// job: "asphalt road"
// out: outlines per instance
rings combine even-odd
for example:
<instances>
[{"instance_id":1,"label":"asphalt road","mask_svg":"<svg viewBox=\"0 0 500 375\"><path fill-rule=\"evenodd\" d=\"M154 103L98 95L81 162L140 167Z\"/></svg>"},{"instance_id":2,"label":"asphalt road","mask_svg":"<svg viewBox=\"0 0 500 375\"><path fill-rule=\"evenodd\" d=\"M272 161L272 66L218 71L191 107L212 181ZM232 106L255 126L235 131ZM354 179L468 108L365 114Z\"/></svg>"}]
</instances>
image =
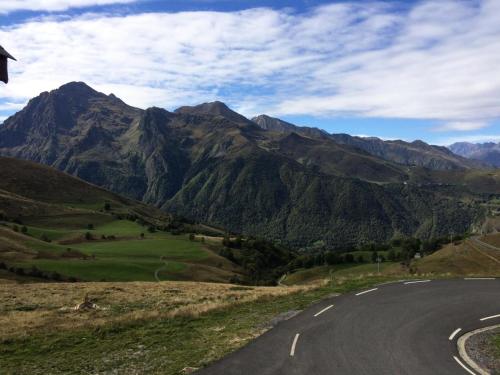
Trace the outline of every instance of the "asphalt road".
<instances>
[{"instance_id":1,"label":"asphalt road","mask_svg":"<svg viewBox=\"0 0 500 375\"><path fill-rule=\"evenodd\" d=\"M342 374L355 375L360 374L393 375L412 374L421 375L474 374L459 357L456 342L461 335L474 329L500 323L500 280L444 280L404 284L404 282L382 285L358 295L354 293L328 299L309 308L295 317L280 324L244 347L210 366L196 373L200 375L223 375L299 374L303 375ZM479 319L496 316L485 320Z\"/></svg>"}]
</instances>

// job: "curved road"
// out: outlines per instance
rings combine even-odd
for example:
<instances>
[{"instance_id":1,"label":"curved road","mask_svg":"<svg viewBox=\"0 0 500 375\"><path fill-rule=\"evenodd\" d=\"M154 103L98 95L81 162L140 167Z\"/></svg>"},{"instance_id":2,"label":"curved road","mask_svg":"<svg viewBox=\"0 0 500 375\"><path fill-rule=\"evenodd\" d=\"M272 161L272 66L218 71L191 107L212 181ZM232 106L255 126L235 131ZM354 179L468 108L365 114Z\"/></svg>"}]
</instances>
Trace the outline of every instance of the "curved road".
<instances>
[{"instance_id":1,"label":"curved road","mask_svg":"<svg viewBox=\"0 0 500 375\"><path fill-rule=\"evenodd\" d=\"M202 375L226 375L287 374L315 375L330 374L362 375L397 374L438 375L475 374L458 355L456 341L462 334L477 328L500 323L500 279L464 279L460 280L438 280L419 282L403 282L381 285L372 290L348 294L321 301L290 320L281 323L244 347L210 366L196 373Z\"/></svg>"}]
</instances>

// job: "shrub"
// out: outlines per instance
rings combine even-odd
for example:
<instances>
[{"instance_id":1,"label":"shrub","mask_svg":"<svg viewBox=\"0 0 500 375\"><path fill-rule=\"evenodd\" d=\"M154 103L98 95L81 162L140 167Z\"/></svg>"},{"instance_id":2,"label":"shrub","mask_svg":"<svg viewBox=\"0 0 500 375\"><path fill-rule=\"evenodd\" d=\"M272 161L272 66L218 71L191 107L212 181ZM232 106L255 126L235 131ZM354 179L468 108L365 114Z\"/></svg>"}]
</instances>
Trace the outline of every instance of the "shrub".
<instances>
[{"instance_id":1,"label":"shrub","mask_svg":"<svg viewBox=\"0 0 500 375\"><path fill-rule=\"evenodd\" d=\"M88 240L92 240L93 238L91 233L90 232L86 232L85 235L85 239Z\"/></svg>"},{"instance_id":2,"label":"shrub","mask_svg":"<svg viewBox=\"0 0 500 375\"><path fill-rule=\"evenodd\" d=\"M29 229L25 226L22 226L21 231L23 234L27 234L28 230Z\"/></svg>"},{"instance_id":3,"label":"shrub","mask_svg":"<svg viewBox=\"0 0 500 375\"><path fill-rule=\"evenodd\" d=\"M41 236L41 239L42 241L50 243L51 241L45 233L44 232Z\"/></svg>"},{"instance_id":4,"label":"shrub","mask_svg":"<svg viewBox=\"0 0 500 375\"><path fill-rule=\"evenodd\" d=\"M87 225L87 229L89 230L93 230L94 229L94 225L90 223L90 224Z\"/></svg>"}]
</instances>

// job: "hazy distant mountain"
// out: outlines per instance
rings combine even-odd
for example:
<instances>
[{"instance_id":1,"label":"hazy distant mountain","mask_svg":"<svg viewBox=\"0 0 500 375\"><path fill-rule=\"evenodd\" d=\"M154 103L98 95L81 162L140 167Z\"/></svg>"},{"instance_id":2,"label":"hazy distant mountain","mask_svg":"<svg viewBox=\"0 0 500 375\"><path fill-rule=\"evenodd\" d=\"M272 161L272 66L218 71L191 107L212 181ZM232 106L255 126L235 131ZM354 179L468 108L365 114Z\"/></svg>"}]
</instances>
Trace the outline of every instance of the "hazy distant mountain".
<instances>
[{"instance_id":1,"label":"hazy distant mountain","mask_svg":"<svg viewBox=\"0 0 500 375\"><path fill-rule=\"evenodd\" d=\"M380 140L328 134L318 129L308 129L261 117L252 122L219 102L180 108L173 113L159 108L139 109L131 107L114 96L97 92L83 83L73 82L31 100L23 110L6 120L0 128L0 154L42 162L111 190L196 220L222 226L233 231L262 236L297 246L305 245L321 239L332 245L338 246L369 241L384 241L397 234L435 236L465 231L482 216L482 208L462 201L461 197L474 195L464 184L473 180L464 178L472 163L441 148L422 143L386 142ZM486 176L487 180L474 180L486 193L499 190L495 178ZM436 170L410 166L415 164L427 166Z\"/></svg>"},{"instance_id":2,"label":"hazy distant mountain","mask_svg":"<svg viewBox=\"0 0 500 375\"><path fill-rule=\"evenodd\" d=\"M334 140L339 143L355 147L386 160L410 166L420 166L437 170L449 170L469 168L477 168L481 167L481 163L468 160L453 153L445 147L435 146L429 145L421 141L408 142L400 141L384 141L378 138L372 137L359 137L346 134L330 134L323 130L315 128L297 126L282 120L265 115L261 115L251 119L263 129L278 132L294 132L304 136L318 138L329 138Z\"/></svg>"},{"instance_id":3,"label":"hazy distant mountain","mask_svg":"<svg viewBox=\"0 0 500 375\"><path fill-rule=\"evenodd\" d=\"M500 167L500 143L486 142L488 143L479 143L460 142L449 145L449 149L456 154L471 159L478 160L491 166Z\"/></svg>"}]
</instances>

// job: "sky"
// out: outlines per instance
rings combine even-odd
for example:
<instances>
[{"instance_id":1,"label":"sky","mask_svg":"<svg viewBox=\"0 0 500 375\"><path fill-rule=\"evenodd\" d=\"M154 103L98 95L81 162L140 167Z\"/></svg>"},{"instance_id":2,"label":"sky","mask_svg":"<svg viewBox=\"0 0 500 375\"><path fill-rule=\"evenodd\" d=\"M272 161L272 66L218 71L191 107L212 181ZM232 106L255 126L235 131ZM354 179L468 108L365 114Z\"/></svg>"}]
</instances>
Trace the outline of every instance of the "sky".
<instances>
[{"instance_id":1,"label":"sky","mask_svg":"<svg viewBox=\"0 0 500 375\"><path fill-rule=\"evenodd\" d=\"M430 143L444 145L459 141L483 142L500 140L500 0L389 0L383 1L261 0L0 0L0 44L19 61L9 61L10 83L0 83L0 122L22 108L30 98L71 81L83 81L106 94L113 93L131 105L142 108L156 106L172 110L180 106L219 100L248 117L265 113L299 125L319 127L330 132L410 141L420 139Z\"/></svg>"}]
</instances>

